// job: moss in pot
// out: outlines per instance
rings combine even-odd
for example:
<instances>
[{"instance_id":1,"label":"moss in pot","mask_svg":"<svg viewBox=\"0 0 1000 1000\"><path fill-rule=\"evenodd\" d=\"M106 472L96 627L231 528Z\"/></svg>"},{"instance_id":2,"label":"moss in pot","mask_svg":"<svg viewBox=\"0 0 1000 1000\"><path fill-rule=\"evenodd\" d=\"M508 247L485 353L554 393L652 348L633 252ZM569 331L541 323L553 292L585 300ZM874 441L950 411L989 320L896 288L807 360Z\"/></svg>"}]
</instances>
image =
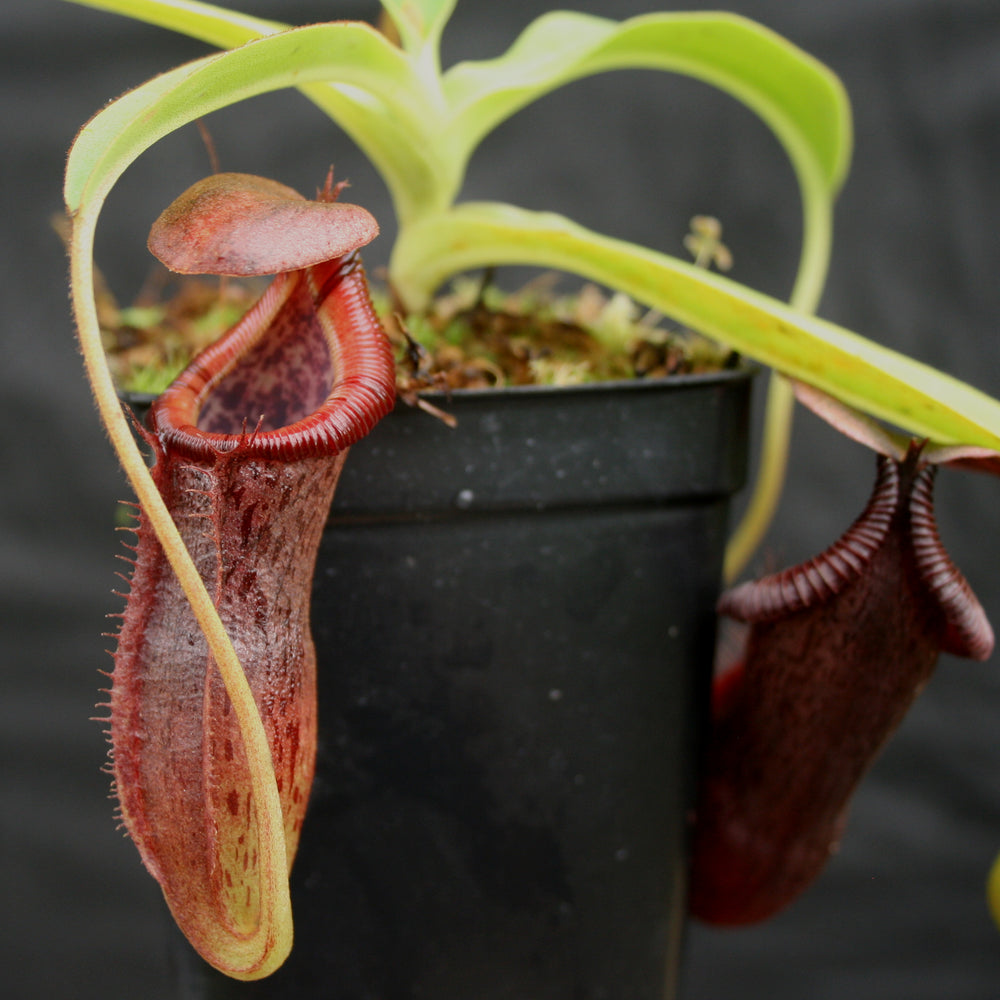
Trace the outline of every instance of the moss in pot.
<instances>
[{"instance_id":1,"label":"moss in pot","mask_svg":"<svg viewBox=\"0 0 1000 1000\"><path fill-rule=\"evenodd\" d=\"M390 285L410 310L422 310L443 278L470 268L518 262L573 271L621 291L820 391L808 397L845 429L888 453L890 462L908 461L896 441L856 433L854 416L826 405L826 393L957 451L924 450L931 459L987 462L998 441L997 405L963 386L808 314L818 298L828 252L830 204L845 172L850 125L840 87L822 68L762 28L726 15L653 15L620 23L560 13L541 19L499 60L438 70L437 42L451 5L429 2L386 7L400 33L399 49L367 26L345 22L271 34L275 26L196 4L136 3L127 10L228 46L266 34L245 47L165 74L106 109L85 128L70 158L66 201L75 218L72 249L77 312L84 350L103 414L146 514L196 609L231 701L245 706L238 728L248 758L259 763L248 804L258 836L270 830L270 853L240 886L248 886L250 904L237 914L222 907L217 936L199 949L210 962L236 978L258 978L279 966L290 945L290 920L279 836L281 804L268 789L267 757L283 757L284 745L269 739L241 687L242 671L201 582L171 527L172 521L131 442L112 395L96 334L90 259L94 222L107 191L130 161L166 131L228 102L275 87L298 84L340 121L381 169L395 200L401 230L390 264ZM802 188L806 227L802 267L791 307L662 255L587 232L561 218L495 205L453 205L468 155L488 129L536 95L586 73L637 65L679 69L715 82L741 97L773 127L793 159ZM729 574L745 559L773 497L775 475L766 473L750 519L731 550ZM787 381L774 381L767 466L779 465L791 396ZM210 822L225 826L228 797L223 796ZM174 911L186 931L205 914ZM764 761L760 769L771 783L786 779ZM749 703L740 709L753 719L757 709ZM413 985L394 985L401 997ZM320 313L326 297L313 295ZM156 833L169 844L170 829Z\"/></svg>"}]
</instances>

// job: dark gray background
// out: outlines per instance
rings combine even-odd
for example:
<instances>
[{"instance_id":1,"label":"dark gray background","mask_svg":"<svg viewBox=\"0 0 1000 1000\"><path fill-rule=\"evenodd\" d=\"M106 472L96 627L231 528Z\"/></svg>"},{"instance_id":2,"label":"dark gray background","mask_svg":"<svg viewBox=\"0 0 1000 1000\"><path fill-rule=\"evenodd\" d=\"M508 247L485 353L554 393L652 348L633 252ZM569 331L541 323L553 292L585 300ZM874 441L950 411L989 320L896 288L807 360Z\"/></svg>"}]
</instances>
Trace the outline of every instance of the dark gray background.
<instances>
[{"instance_id":1,"label":"dark gray background","mask_svg":"<svg viewBox=\"0 0 1000 1000\"><path fill-rule=\"evenodd\" d=\"M103 615L114 608L114 503L127 494L92 410L73 343L62 252L47 220L59 208L62 159L77 127L107 100L156 72L207 50L168 33L52 0L7 0L0 15L0 104L3 120L2 336L0 340L0 601L3 692L0 702L0 958L6 998L158 998L170 996L161 936L164 909L158 890L112 822L100 726L90 721L106 657ZM1000 394L997 339L1000 118L1000 6L992 0L735 0L732 8L776 28L836 69L854 98L857 140L853 172L839 205L836 248L822 314ZM760 929L732 932L691 929L685 1000L809 998L813 1000L994 1000L1000 996L1000 934L988 920L982 884L1000 840L1000 677L995 661L982 665L947 661L858 795L843 848L819 883L788 911ZM799 217L793 177L766 130L728 99L680 78L629 73L576 85L519 115L490 139L474 161L466 194L560 210L595 228L676 252L691 214L709 211L723 218L740 279L775 294L788 294L796 257ZM367 254L370 268L383 262L393 226L378 178L312 106L287 92L210 120L224 168L265 173L309 192L332 160L353 183L352 197L380 215L386 235ZM872 458L804 416L797 424L792 479L768 553L783 562L804 558L828 544L861 508L871 476ZM112 199L100 243L100 259L122 299L133 295L147 271L143 234L160 207L209 169L197 132L187 128L133 168ZM940 477L939 520L944 539L995 621L1000 622L1000 483L953 472ZM465 2L447 37L446 58L496 54L544 4L523 0L489 4ZM245 9L295 22L372 14L372 5L351 0L257 0ZM619 18L659 7L641 0L590 0L575 7Z\"/></svg>"}]
</instances>

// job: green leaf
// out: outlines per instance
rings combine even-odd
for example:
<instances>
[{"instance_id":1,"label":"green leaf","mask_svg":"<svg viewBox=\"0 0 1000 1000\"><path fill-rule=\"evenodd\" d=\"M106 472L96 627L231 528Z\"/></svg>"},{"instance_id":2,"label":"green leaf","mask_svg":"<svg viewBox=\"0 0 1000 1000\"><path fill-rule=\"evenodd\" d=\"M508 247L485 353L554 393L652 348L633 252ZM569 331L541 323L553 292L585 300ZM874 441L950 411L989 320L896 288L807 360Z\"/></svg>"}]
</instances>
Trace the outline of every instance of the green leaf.
<instances>
[{"instance_id":1,"label":"green leaf","mask_svg":"<svg viewBox=\"0 0 1000 1000\"><path fill-rule=\"evenodd\" d=\"M345 130L379 171L392 196L398 218L403 222L425 210L434 210L446 206L446 192L455 186L440 181L452 175L437 157L437 147L428 137L429 108L437 102L438 83L432 72L429 84L420 66L414 65L408 82L394 92L406 101L400 108L387 93L332 82L342 75L331 69L331 80L298 84L301 91ZM183 0L67 0L71 2L117 12L185 33L215 46L239 45L275 32L282 27L279 23L252 18L212 5ZM379 35L380 44L392 51L395 61L406 59L389 41ZM343 22L326 26L327 30L351 29L356 22Z\"/></svg>"},{"instance_id":2,"label":"green leaf","mask_svg":"<svg viewBox=\"0 0 1000 1000\"><path fill-rule=\"evenodd\" d=\"M189 35L221 48L236 47L254 38L286 28L284 24L254 17L195 0L67 0L76 4L126 15L132 18Z\"/></svg>"},{"instance_id":3,"label":"green leaf","mask_svg":"<svg viewBox=\"0 0 1000 1000\"><path fill-rule=\"evenodd\" d=\"M556 11L533 22L504 55L492 61L460 63L445 74L445 91L453 119L449 127L453 147L470 154L483 136L516 111L550 91L578 78L616 69L655 69L681 72L718 87L746 104L770 126L786 149L799 175L815 175L829 197L839 189L849 165L852 132L849 104L839 80L821 64L773 32L745 18L726 14L649 14L618 22L580 14Z\"/></svg>"},{"instance_id":4,"label":"green leaf","mask_svg":"<svg viewBox=\"0 0 1000 1000\"><path fill-rule=\"evenodd\" d=\"M596 234L556 214L530 212L502 204L471 203L423 220L400 238L395 253L396 289L411 308L420 308L423 289L434 288L449 275L494 264L531 265L571 272L619 290L763 364L816 387L857 408L941 444L964 443L1000 449L1000 403L960 381L848 331L729 280L663 254Z\"/></svg>"},{"instance_id":5,"label":"green leaf","mask_svg":"<svg viewBox=\"0 0 1000 1000\"><path fill-rule=\"evenodd\" d=\"M88 193L109 189L124 169L152 144L175 129L217 109L272 90L333 79L370 93L372 107L405 108L409 113L404 120L394 119L399 130L419 119L419 86L404 55L371 27L353 22L310 26L270 35L235 49L190 63L157 77L105 108L84 127L73 147L67 166L65 197L71 212L76 210ZM409 148L420 148L420 136L410 136Z\"/></svg>"}]
</instances>

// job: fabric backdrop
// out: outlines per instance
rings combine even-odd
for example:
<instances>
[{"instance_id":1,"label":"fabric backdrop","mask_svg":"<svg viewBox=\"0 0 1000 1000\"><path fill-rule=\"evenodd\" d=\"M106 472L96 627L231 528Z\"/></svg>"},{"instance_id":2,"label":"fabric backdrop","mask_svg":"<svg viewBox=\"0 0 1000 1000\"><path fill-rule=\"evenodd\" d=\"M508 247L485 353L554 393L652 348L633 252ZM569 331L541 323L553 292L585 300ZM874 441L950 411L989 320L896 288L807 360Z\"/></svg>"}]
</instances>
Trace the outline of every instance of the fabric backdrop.
<instances>
[{"instance_id":1,"label":"fabric backdrop","mask_svg":"<svg viewBox=\"0 0 1000 1000\"><path fill-rule=\"evenodd\" d=\"M59 209L63 156L78 126L109 99L155 73L207 49L160 30L52 0L6 0L0 13L0 107L3 115L0 370L0 672L0 961L9 998L167 998L170 994L160 893L112 821L100 726L89 720L107 667L104 614L116 609L113 518L126 489L93 414L73 341L62 251L49 220ZM787 35L840 73L854 100L857 140L853 171L838 207L837 240L822 314L1000 394L998 249L1000 128L1000 7L995 0L734 0L732 8ZM994 1000L1000 996L1000 934L988 919L982 882L1000 842L1000 672L995 659L983 665L944 660L932 684L860 790L841 851L817 885L788 911L757 929L727 932L691 927L684 1000ZM777 295L788 294L798 250L799 213L792 174L766 130L733 102L685 79L636 73L580 83L518 115L489 140L473 162L466 193L561 211L599 230L677 252L691 215L708 212L722 218L739 279ZM224 168L271 175L308 193L321 182L330 161L352 184L351 196L382 218L385 235L366 254L371 269L384 263L392 217L381 184L344 138L298 95L283 92L209 121ZM791 482L761 564L796 561L824 548L859 512L871 480L872 457L803 415L797 422ZM162 206L209 169L199 135L192 127L173 137L131 170L112 198L99 246L100 261L120 298L128 302L148 273L144 231ZM940 476L938 513L943 537L995 621L1000 622L1000 483L967 473ZM465 1L446 37L445 60L497 54L544 5L539 0ZM256 0L244 9L294 22L372 16L374 4L348 0ZM659 8L642 0L581 0L566 5L616 18Z\"/></svg>"}]
</instances>

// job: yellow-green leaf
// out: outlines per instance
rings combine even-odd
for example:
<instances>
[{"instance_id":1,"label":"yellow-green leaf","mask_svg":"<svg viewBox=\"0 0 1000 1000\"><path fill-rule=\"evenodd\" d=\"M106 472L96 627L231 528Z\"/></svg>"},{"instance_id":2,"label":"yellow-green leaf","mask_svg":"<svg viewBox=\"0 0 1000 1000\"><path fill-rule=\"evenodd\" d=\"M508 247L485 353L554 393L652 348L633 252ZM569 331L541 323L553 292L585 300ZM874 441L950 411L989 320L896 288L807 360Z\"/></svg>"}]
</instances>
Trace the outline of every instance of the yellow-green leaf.
<instances>
[{"instance_id":1,"label":"yellow-green leaf","mask_svg":"<svg viewBox=\"0 0 1000 1000\"><path fill-rule=\"evenodd\" d=\"M572 80L615 69L659 69L692 75L731 94L759 113L786 145L807 147L831 190L837 190L845 177L850 155L851 125L849 106L841 83L826 67L774 32L746 18L723 13L645 14L621 22L558 10L534 21L504 55L492 61L459 63L445 74L446 93L453 110L455 132L478 137L492 129L503 119L548 92Z\"/></svg>"},{"instance_id":2,"label":"yellow-green leaf","mask_svg":"<svg viewBox=\"0 0 1000 1000\"><path fill-rule=\"evenodd\" d=\"M232 48L252 39L288 27L282 23L254 17L196 0L69 0L77 4L121 14L142 21L189 35L221 48Z\"/></svg>"},{"instance_id":3,"label":"yellow-green leaf","mask_svg":"<svg viewBox=\"0 0 1000 1000\"><path fill-rule=\"evenodd\" d=\"M352 22L309 26L263 37L233 50L190 63L154 79L121 98L93 118L80 133L69 158L65 190L67 205L74 212L88 190L110 187L125 168L156 141L177 128L219 108L276 89L331 79L363 88L391 105L411 109L410 121L419 122L419 89L406 58L380 34L365 24Z\"/></svg>"},{"instance_id":4,"label":"yellow-green leaf","mask_svg":"<svg viewBox=\"0 0 1000 1000\"><path fill-rule=\"evenodd\" d=\"M456 156L470 156L480 139L504 119L542 95L576 79L617 69L654 69L677 72L703 80L740 100L770 126L787 151L799 179L805 211L806 243L811 243L814 223L820 244L828 242L828 208L846 176L851 153L852 127L849 103L839 79L814 58L768 29L743 17L721 13L647 14L619 22L581 14L553 12L532 23L504 55L490 61L461 63L445 73L445 94L449 104L448 145ZM807 288L798 291L799 306L814 308L824 281L826 250L818 246Z\"/></svg>"},{"instance_id":5,"label":"yellow-green leaf","mask_svg":"<svg viewBox=\"0 0 1000 1000\"><path fill-rule=\"evenodd\" d=\"M847 330L726 279L660 253L591 232L556 214L530 212L502 204L465 204L421 222L402 236L395 250L396 289L411 308L420 308L424 291L452 274L493 264L532 265L572 272L615 288L742 353L789 376L819 388L842 401L922 437L941 443L965 443L1000 449L1000 402L953 378Z\"/></svg>"}]
</instances>

